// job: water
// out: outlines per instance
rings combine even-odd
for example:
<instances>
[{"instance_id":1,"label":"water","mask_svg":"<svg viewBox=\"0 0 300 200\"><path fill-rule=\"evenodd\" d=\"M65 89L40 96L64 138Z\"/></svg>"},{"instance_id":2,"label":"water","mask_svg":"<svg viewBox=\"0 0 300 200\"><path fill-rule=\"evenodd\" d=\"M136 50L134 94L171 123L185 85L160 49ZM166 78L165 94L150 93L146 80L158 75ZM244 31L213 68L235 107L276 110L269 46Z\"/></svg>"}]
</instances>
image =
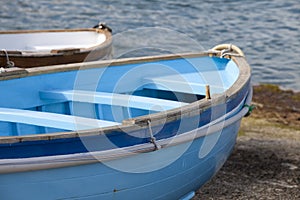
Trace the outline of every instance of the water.
<instances>
[{"instance_id":1,"label":"water","mask_svg":"<svg viewBox=\"0 0 300 200\"><path fill-rule=\"evenodd\" d=\"M221 43L232 43L240 47L245 53L249 62L253 69L253 83L273 83L278 84L285 88L300 90L300 5L299 1L269 0L258 1L254 0L234 1L209 0L205 1L187 0L177 0L170 2L162 0L143 1L133 0L123 1L73 0L35 1L31 0L1 0L0 19L1 25L0 30L23 29L81 28L86 27L92 27L100 21L106 22L113 30L114 38L115 57L122 57L205 50Z\"/></svg>"}]
</instances>

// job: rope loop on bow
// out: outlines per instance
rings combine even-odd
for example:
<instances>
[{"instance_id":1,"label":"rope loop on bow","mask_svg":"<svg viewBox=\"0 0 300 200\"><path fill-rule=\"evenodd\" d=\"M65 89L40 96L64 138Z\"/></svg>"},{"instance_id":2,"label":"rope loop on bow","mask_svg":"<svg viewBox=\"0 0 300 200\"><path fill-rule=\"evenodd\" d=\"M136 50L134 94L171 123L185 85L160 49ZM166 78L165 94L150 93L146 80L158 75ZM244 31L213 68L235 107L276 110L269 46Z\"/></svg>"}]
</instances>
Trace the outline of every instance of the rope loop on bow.
<instances>
[{"instance_id":1,"label":"rope loop on bow","mask_svg":"<svg viewBox=\"0 0 300 200\"><path fill-rule=\"evenodd\" d=\"M2 49L2 50L4 53L6 57L6 66L4 67L9 68L10 68L15 66L14 62L9 60L9 56L7 51L5 50L7 49Z\"/></svg>"},{"instance_id":2,"label":"rope loop on bow","mask_svg":"<svg viewBox=\"0 0 300 200\"><path fill-rule=\"evenodd\" d=\"M219 45L218 45L212 48L211 51L216 53L220 53L220 57L223 58L226 56L234 56L245 57L245 55L242 50L238 47L232 44L221 44Z\"/></svg>"}]
</instances>

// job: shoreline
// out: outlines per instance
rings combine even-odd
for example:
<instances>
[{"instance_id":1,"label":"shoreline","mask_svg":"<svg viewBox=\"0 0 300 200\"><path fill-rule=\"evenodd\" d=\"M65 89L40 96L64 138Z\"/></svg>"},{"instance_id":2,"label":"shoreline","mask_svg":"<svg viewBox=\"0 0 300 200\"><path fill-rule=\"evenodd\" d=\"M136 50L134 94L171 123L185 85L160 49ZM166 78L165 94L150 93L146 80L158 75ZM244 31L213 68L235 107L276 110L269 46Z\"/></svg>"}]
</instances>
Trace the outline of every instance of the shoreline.
<instances>
[{"instance_id":1,"label":"shoreline","mask_svg":"<svg viewBox=\"0 0 300 200\"><path fill-rule=\"evenodd\" d=\"M254 92L252 103L256 106L252 113L249 117L243 118L240 129L236 145L230 157L214 178L197 191L193 200L212 199L300 199L300 121L300 92L289 90L282 90L278 85L263 84L253 86Z\"/></svg>"},{"instance_id":2,"label":"shoreline","mask_svg":"<svg viewBox=\"0 0 300 200\"><path fill-rule=\"evenodd\" d=\"M254 86L254 93L252 103L257 107L252 114L251 118L260 119L264 119L269 122L281 125L284 127L286 126L295 128L296 130L300 130L300 92L295 92L292 90L284 90L280 89L280 87L276 85L265 84L263 85Z\"/></svg>"},{"instance_id":3,"label":"shoreline","mask_svg":"<svg viewBox=\"0 0 300 200\"><path fill-rule=\"evenodd\" d=\"M254 82L253 84L252 82L252 86L255 87L264 87L271 86L278 87L280 91L292 91L294 93L300 93L300 89L295 89L287 87L273 83L258 83Z\"/></svg>"}]
</instances>

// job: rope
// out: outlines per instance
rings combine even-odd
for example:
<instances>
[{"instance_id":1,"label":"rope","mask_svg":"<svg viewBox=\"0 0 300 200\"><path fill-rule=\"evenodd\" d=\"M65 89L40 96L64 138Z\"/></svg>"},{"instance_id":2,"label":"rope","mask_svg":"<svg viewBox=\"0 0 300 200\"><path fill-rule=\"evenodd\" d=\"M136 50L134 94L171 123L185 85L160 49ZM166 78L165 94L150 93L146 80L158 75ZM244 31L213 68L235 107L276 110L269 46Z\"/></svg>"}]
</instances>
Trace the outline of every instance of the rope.
<instances>
[{"instance_id":1,"label":"rope","mask_svg":"<svg viewBox=\"0 0 300 200\"><path fill-rule=\"evenodd\" d=\"M229 44L228 48L221 50L221 56L219 57L223 58L225 55L226 54L230 53L232 50L232 44Z\"/></svg>"},{"instance_id":2,"label":"rope","mask_svg":"<svg viewBox=\"0 0 300 200\"><path fill-rule=\"evenodd\" d=\"M241 49L238 47L232 44L220 44L222 45L218 45L211 49L211 52L214 53L220 53L220 57L222 58L228 55L229 56L234 56L245 57L245 56Z\"/></svg>"},{"instance_id":3,"label":"rope","mask_svg":"<svg viewBox=\"0 0 300 200\"><path fill-rule=\"evenodd\" d=\"M14 67L15 66L14 62L9 60L9 57L7 51L4 49L1 50L4 52L4 53L6 57L6 62L7 60L5 68L6 67L7 68Z\"/></svg>"},{"instance_id":4,"label":"rope","mask_svg":"<svg viewBox=\"0 0 300 200\"><path fill-rule=\"evenodd\" d=\"M112 32L112 29L104 23L99 22L98 24L93 27L94 28L98 28L104 30L106 29L107 30L110 32Z\"/></svg>"},{"instance_id":5,"label":"rope","mask_svg":"<svg viewBox=\"0 0 300 200\"><path fill-rule=\"evenodd\" d=\"M157 150L161 149L161 146L160 145L156 143L156 139L153 135L153 132L151 126L151 122L152 121L148 120L148 124L150 137L150 142L154 144L155 150Z\"/></svg>"}]
</instances>

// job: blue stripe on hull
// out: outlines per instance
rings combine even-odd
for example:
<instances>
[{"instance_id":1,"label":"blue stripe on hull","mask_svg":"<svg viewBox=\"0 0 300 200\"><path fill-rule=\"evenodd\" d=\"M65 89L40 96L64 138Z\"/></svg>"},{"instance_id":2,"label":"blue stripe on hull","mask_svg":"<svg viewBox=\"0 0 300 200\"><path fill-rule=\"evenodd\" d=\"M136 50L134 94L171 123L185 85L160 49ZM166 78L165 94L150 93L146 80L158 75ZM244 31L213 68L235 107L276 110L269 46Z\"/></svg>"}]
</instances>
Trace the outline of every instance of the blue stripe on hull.
<instances>
[{"instance_id":1,"label":"blue stripe on hull","mask_svg":"<svg viewBox=\"0 0 300 200\"><path fill-rule=\"evenodd\" d=\"M142 198L147 199L179 199L182 195L196 190L214 175L229 155L234 146L240 122L240 120L224 129L212 151L206 157L199 159L199 152L200 148L203 144L204 138L202 137L193 141L183 155L179 156L180 150L185 149L187 144L183 144L166 148L153 152L140 154L133 156L108 162L107 164L118 166L120 167L134 164L142 169L150 171L145 173L137 173L123 172L109 167L101 163L72 167L8 174L0 174L0 191L1 199L90 199L138 199ZM166 158L172 158L179 157L176 161L158 170L151 171L156 168L167 162ZM214 137L217 133L207 136L208 137Z\"/></svg>"}]
</instances>

